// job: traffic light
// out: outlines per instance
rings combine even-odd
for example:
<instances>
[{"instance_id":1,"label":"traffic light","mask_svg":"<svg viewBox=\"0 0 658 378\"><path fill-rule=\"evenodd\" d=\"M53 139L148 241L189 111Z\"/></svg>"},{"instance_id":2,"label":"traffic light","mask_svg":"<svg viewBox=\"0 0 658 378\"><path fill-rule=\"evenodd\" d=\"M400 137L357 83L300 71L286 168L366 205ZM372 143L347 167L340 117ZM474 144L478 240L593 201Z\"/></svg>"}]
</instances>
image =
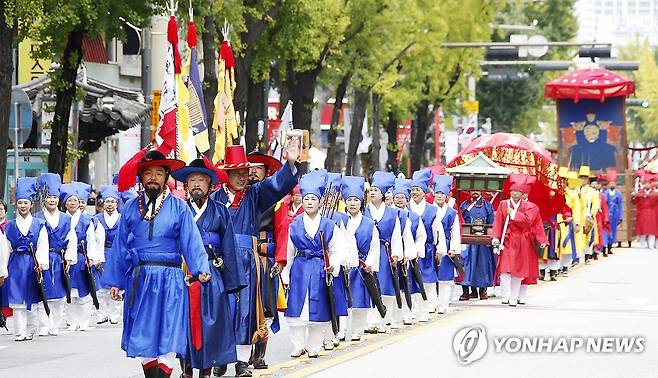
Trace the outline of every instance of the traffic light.
<instances>
[{"instance_id":1,"label":"traffic light","mask_svg":"<svg viewBox=\"0 0 658 378\"><path fill-rule=\"evenodd\" d=\"M637 107L648 108L650 105L649 101L645 99L626 99L626 106L631 107Z\"/></svg>"},{"instance_id":2,"label":"traffic light","mask_svg":"<svg viewBox=\"0 0 658 378\"><path fill-rule=\"evenodd\" d=\"M519 54L519 47L503 47L501 48L487 48L485 54L485 60L518 60Z\"/></svg>"},{"instance_id":3,"label":"traffic light","mask_svg":"<svg viewBox=\"0 0 658 378\"><path fill-rule=\"evenodd\" d=\"M588 47L584 46L579 48L579 54L578 52L579 57L584 58L592 58L590 59L599 58L611 58L611 46L595 47Z\"/></svg>"}]
</instances>

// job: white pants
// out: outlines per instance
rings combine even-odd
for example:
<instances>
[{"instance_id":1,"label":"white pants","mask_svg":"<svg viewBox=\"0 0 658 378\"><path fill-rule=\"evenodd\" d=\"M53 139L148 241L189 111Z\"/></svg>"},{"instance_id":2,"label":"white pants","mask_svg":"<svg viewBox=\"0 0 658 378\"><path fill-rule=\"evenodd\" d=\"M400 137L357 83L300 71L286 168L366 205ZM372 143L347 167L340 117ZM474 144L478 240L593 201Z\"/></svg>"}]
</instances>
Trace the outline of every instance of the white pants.
<instances>
[{"instance_id":1,"label":"white pants","mask_svg":"<svg viewBox=\"0 0 658 378\"><path fill-rule=\"evenodd\" d=\"M539 264L539 269L558 270L560 269L561 261L562 260L549 260L545 263L541 262Z\"/></svg>"},{"instance_id":2,"label":"white pants","mask_svg":"<svg viewBox=\"0 0 658 378\"><path fill-rule=\"evenodd\" d=\"M452 298L452 292L454 285L454 281L439 281L438 304L438 312L446 312L448 308Z\"/></svg>"},{"instance_id":3,"label":"white pants","mask_svg":"<svg viewBox=\"0 0 658 378\"><path fill-rule=\"evenodd\" d=\"M99 318L105 317L109 318L110 321L114 323L118 322L121 317L122 311L122 301L115 301L111 299L110 295L110 291L107 289L100 289L97 293L99 301L100 308L99 309Z\"/></svg>"},{"instance_id":4,"label":"white pants","mask_svg":"<svg viewBox=\"0 0 658 378\"><path fill-rule=\"evenodd\" d=\"M75 330L78 328L81 330L87 330L89 327L92 311L92 304L91 295L80 298L72 298L72 302L66 306L67 312L67 318L70 330Z\"/></svg>"},{"instance_id":5,"label":"white pants","mask_svg":"<svg viewBox=\"0 0 658 378\"><path fill-rule=\"evenodd\" d=\"M656 235L648 235L647 238L647 248L654 249L655 249L658 247L656 244Z\"/></svg>"},{"instance_id":6,"label":"white pants","mask_svg":"<svg viewBox=\"0 0 658 378\"><path fill-rule=\"evenodd\" d=\"M369 309L368 318L367 322L371 326L377 326L380 331L386 329L386 324L389 323L392 325L396 325L400 322L401 314L401 310L398 308L396 298L395 296L382 296L382 302L387 309L386 313L385 318L382 318L376 308Z\"/></svg>"},{"instance_id":7,"label":"white pants","mask_svg":"<svg viewBox=\"0 0 658 378\"><path fill-rule=\"evenodd\" d=\"M570 267L573 261L571 254L567 254L569 255L565 255L561 256L560 262L562 267Z\"/></svg>"},{"instance_id":8,"label":"white pants","mask_svg":"<svg viewBox=\"0 0 658 378\"><path fill-rule=\"evenodd\" d=\"M520 286L518 298L520 301L525 302L525 300L527 297L527 293L528 285L522 285L524 284L520 285Z\"/></svg>"},{"instance_id":9,"label":"white pants","mask_svg":"<svg viewBox=\"0 0 658 378\"><path fill-rule=\"evenodd\" d=\"M39 312L37 308L33 306L32 310L28 311L24 305L13 305L13 304L9 306L12 307L13 313L12 317L14 326L14 332L16 336L24 336L33 335L36 331L37 326L39 321Z\"/></svg>"},{"instance_id":10,"label":"white pants","mask_svg":"<svg viewBox=\"0 0 658 378\"><path fill-rule=\"evenodd\" d=\"M45 334L49 333L53 334L57 334L59 329L62 325L62 321L64 317L64 305L67 301L65 298L47 300L50 309L50 313L49 317L46 313L42 303L38 303L39 319L39 334Z\"/></svg>"},{"instance_id":11,"label":"white pants","mask_svg":"<svg viewBox=\"0 0 658 378\"><path fill-rule=\"evenodd\" d=\"M438 306L438 297L436 283L423 283L426 293L427 299L424 303L424 307L427 313L434 312Z\"/></svg>"},{"instance_id":12,"label":"white pants","mask_svg":"<svg viewBox=\"0 0 658 378\"><path fill-rule=\"evenodd\" d=\"M362 336L366 327L367 323L368 315L370 309L362 308L353 308L349 310L350 314L349 319L350 319L350 323L349 327L351 336L353 338Z\"/></svg>"},{"instance_id":13,"label":"white pants","mask_svg":"<svg viewBox=\"0 0 658 378\"><path fill-rule=\"evenodd\" d=\"M427 301L424 301L420 293L412 294L412 312L414 317L421 321L427 321L429 312L428 306L426 305Z\"/></svg>"},{"instance_id":14,"label":"white pants","mask_svg":"<svg viewBox=\"0 0 658 378\"><path fill-rule=\"evenodd\" d=\"M291 341L293 345L293 351L304 349L310 354L316 354L321 350L323 339L323 332L327 326L327 322L315 322L303 321L298 318L287 317L286 319L289 325L290 330L289 330ZM240 360L240 356L238 356L238 360Z\"/></svg>"},{"instance_id":15,"label":"white pants","mask_svg":"<svg viewBox=\"0 0 658 378\"><path fill-rule=\"evenodd\" d=\"M508 273L501 273L500 278L502 294L502 300L506 302L507 300L511 304L517 304L519 297L521 286L522 278L512 276Z\"/></svg>"},{"instance_id":16,"label":"white pants","mask_svg":"<svg viewBox=\"0 0 658 378\"><path fill-rule=\"evenodd\" d=\"M172 352L167 354L158 356L154 358L141 358L141 365L145 365L152 361L157 360L159 364L163 364L169 368L173 368L176 363L177 358L176 357L176 353Z\"/></svg>"}]
</instances>

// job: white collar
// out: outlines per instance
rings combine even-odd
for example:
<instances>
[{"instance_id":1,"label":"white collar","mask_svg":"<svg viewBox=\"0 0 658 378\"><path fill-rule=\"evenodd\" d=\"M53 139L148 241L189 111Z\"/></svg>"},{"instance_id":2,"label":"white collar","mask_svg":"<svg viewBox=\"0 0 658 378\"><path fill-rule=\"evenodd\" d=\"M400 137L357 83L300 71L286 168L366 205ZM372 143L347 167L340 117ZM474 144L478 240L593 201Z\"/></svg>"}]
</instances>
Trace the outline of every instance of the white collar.
<instances>
[{"instance_id":1,"label":"white collar","mask_svg":"<svg viewBox=\"0 0 658 378\"><path fill-rule=\"evenodd\" d=\"M376 221L380 221L383 217L387 206L386 206L384 202L383 201L378 209L372 202L368 204L370 212L372 219Z\"/></svg>"},{"instance_id":2,"label":"white collar","mask_svg":"<svg viewBox=\"0 0 658 378\"><path fill-rule=\"evenodd\" d=\"M169 196L170 192L170 191L167 187L165 190L164 198L161 192L156 199L155 204L155 209L157 210L160 206L161 203ZM146 216L151 216L152 214L153 208L152 206L148 206L146 210ZM148 199L148 197L144 194L144 198Z\"/></svg>"},{"instance_id":3,"label":"white collar","mask_svg":"<svg viewBox=\"0 0 658 378\"><path fill-rule=\"evenodd\" d=\"M348 214L349 216L346 227L351 233L354 233L358 227L359 227L362 221L363 215L359 212L353 218L352 216Z\"/></svg>"},{"instance_id":4,"label":"white collar","mask_svg":"<svg viewBox=\"0 0 658 378\"><path fill-rule=\"evenodd\" d=\"M298 213L296 212L302 207L302 203L298 204L300 205L294 205L296 204L292 203L292 207L291 208L294 213Z\"/></svg>"},{"instance_id":5,"label":"white collar","mask_svg":"<svg viewBox=\"0 0 658 378\"><path fill-rule=\"evenodd\" d=\"M448 203L446 202L442 205L444 206L439 206L435 201L435 205L438 209L437 213L437 217L439 217L439 219L443 219L449 207Z\"/></svg>"},{"instance_id":6,"label":"white collar","mask_svg":"<svg viewBox=\"0 0 658 378\"><path fill-rule=\"evenodd\" d=\"M78 208L75 213L71 215L72 219L71 220L71 228L74 229L76 228L77 224L79 221L81 214L82 214L80 210Z\"/></svg>"},{"instance_id":7,"label":"white collar","mask_svg":"<svg viewBox=\"0 0 658 378\"><path fill-rule=\"evenodd\" d=\"M24 219L19 213L16 218L16 223L17 227L21 233L24 236L28 234L30 226L31 226L33 218L31 213L28 213L28 214Z\"/></svg>"},{"instance_id":8,"label":"white collar","mask_svg":"<svg viewBox=\"0 0 658 378\"><path fill-rule=\"evenodd\" d=\"M303 214L303 219L304 227L306 232L309 236L314 237L319 229L320 223L322 217L320 213L316 214L315 218L311 218L305 211Z\"/></svg>"},{"instance_id":9,"label":"white collar","mask_svg":"<svg viewBox=\"0 0 658 378\"><path fill-rule=\"evenodd\" d=\"M44 218L52 228L56 228L59 224L60 212L59 210L54 210L56 211L52 214L46 209L44 208L43 212Z\"/></svg>"},{"instance_id":10,"label":"white collar","mask_svg":"<svg viewBox=\"0 0 658 378\"><path fill-rule=\"evenodd\" d=\"M511 207L512 211L510 215L511 220L512 219L515 219L515 216L520 206L523 201L523 199L516 203L510 198L509 201L509 206Z\"/></svg>"},{"instance_id":11,"label":"white collar","mask_svg":"<svg viewBox=\"0 0 658 378\"><path fill-rule=\"evenodd\" d=\"M418 203L416 203L412 198L409 204L409 209L413 211L415 213L421 216L424 212L425 208L427 204L425 199L424 198Z\"/></svg>"},{"instance_id":12,"label":"white collar","mask_svg":"<svg viewBox=\"0 0 658 378\"><path fill-rule=\"evenodd\" d=\"M228 208L230 208L233 202L235 197L235 193L231 191L228 185L224 183L223 188L223 189L227 196L227 201L225 205Z\"/></svg>"},{"instance_id":13,"label":"white collar","mask_svg":"<svg viewBox=\"0 0 658 378\"><path fill-rule=\"evenodd\" d=\"M207 208L208 200L204 201L203 205L199 208L195 202L191 200L190 199L190 203L195 213L194 216L195 223L202 216L206 209Z\"/></svg>"},{"instance_id":14,"label":"white collar","mask_svg":"<svg viewBox=\"0 0 658 378\"><path fill-rule=\"evenodd\" d=\"M112 228L116 223L119 219L119 214L116 210L110 215L107 211L103 211L103 214L104 220L108 227Z\"/></svg>"}]
</instances>

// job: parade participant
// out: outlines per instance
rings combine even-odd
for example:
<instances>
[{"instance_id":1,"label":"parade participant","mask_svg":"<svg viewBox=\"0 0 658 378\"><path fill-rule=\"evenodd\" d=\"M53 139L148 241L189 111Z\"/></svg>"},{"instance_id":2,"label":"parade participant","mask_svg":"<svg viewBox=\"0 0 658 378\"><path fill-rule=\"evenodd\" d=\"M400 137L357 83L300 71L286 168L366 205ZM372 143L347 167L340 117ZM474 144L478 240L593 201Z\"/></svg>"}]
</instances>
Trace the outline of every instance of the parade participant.
<instances>
[{"instance_id":1,"label":"parade participant","mask_svg":"<svg viewBox=\"0 0 658 378\"><path fill-rule=\"evenodd\" d=\"M565 197L565 203L570 211L570 216L564 217L561 226L561 240L560 244L561 250L561 274L567 277L569 268L578 260L579 247L581 231L581 221L583 212L578 189L580 184L578 177L577 172L573 171L562 172L566 181L566 185L564 193Z\"/></svg>"},{"instance_id":2,"label":"parade participant","mask_svg":"<svg viewBox=\"0 0 658 378\"><path fill-rule=\"evenodd\" d=\"M426 236L426 240L423 253L419 251L419 257L417 261L422 275L423 284L425 289L427 300L422 302L424 308L423 312L432 313L436 311L438 306L438 295L437 291L438 273L438 267L436 257L436 246L438 243L438 235L442 232L441 220L437 218L438 207L433 203L429 204L426 202L427 194L431 194L432 201L436 200L430 184L432 174L429 168L414 172L412 176L412 186L410 194L411 198L409 205L410 210L421 217L425 230Z\"/></svg>"},{"instance_id":3,"label":"parade participant","mask_svg":"<svg viewBox=\"0 0 658 378\"><path fill-rule=\"evenodd\" d=\"M4 232L6 226L8 222L6 218L7 209L7 205L4 201L0 200L0 231Z\"/></svg>"},{"instance_id":4,"label":"parade participant","mask_svg":"<svg viewBox=\"0 0 658 378\"><path fill-rule=\"evenodd\" d=\"M276 208L276 203L259 215L259 231L257 239L257 252L259 256L260 268L262 272L270 272L270 274L263 274L261 282L261 292L263 296L264 312L267 324L271 331L278 332L279 326L277 303L277 295L279 291L279 281L278 274L285 264L277 263L275 259L276 243L275 237L276 219L274 215ZM266 177L270 177L283 166L280 161L271 156L256 152L252 152L247 155L248 161L254 165L249 170L249 184L252 185L258 182L262 182ZM249 363L256 369L267 369L268 365L265 361L268 337L260 337L254 346Z\"/></svg>"},{"instance_id":5,"label":"parade participant","mask_svg":"<svg viewBox=\"0 0 658 378\"><path fill-rule=\"evenodd\" d=\"M575 237L573 228L572 203L574 197L568 198L565 192L565 200L561 207L557 209L555 215L551 216L548 222L550 226L549 236L547 235L549 242L547 246L540 254L540 260L539 267L540 271L539 280L545 280L547 269L549 272L550 281L556 281L559 274L563 268L568 269L576 252L575 245ZM558 174L566 192L568 186L568 182L570 175L568 167L560 167ZM573 171L574 176L572 178L578 178ZM567 274L566 269L564 274Z\"/></svg>"},{"instance_id":6,"label":"parade participant","mask_svg":"<svg viewBox=\"0 0 658 378\"><path fill-rule=\"evenodd\" d=\"M502 303L515 307L519 298L521 283L524 279L531 282L536 280L538 276L538 264L534 241L544 248L548 241L544 231L538 207L532 202L522 200L523 194L528 194L531 186L534 181L534 177L518 174L511 174L509 178L510 182L510 199L501 202L494 216L494 222L492 231L494 250L499 256L495 272L500 275L502 294Z\"/></svg>"},{"instance_id":7,"label":"parade participant","mask_svg":"<svg viewBox=\"0 0 658 378\"><path fill-rule=\"evenodd\" d=\"M483 300L487 299L487 288L494 286L495 258L492 247L487 245L469 244L462 255L464 268L464 279L461 283L463 292L459 299L461 301L466 301L472 298L479 298ZM484 199L479 191L472 191L470 199L464 201L460 206L460 210L465 223L482 225L493 224L494 212L493 208L490 202Z\"/></svg>"},{"instance_id":8,"label":"parade participant","mask_svg":"<svg viewBox=\"0 0 658 378\"><path fill-rule=\"evenodd\" d=\"M635 235L638 239L642 248L654 248L655 241L654 230L656 223L654 215L651 193L652 192L650 175L645 175L641 176L642 186L639 190L635 191L631 194L631 203L635 204L636 210Z\"/></svg>"},{"instance_id":9,"label":"parade participant","mask_svg":"<svg viewBox=\"0 0 658 378\"><path fill-rule=\"evenodd\" d=\"M45 222L32 216L30 212L37 189L37 179L32 177L18 178L16 185L16 204L17 214L16 218L7 224L5 231L11 250L7 267L8 274L2 287L3 297L7 296L9 305L13 310L14 327L16 336L15 341L32 340L34 331L38 322L38 313L34 305L42 301L45 295L45 288L40 289L44 271L49 269L49 253L48 234Z\"/></svg>"},{"instance_id":10,"label":"parade participant","mask_svg":"<svg viewBox=\"0 0 658 378\"><path fill-rule=\"evenodd\" d=\"M584 251L585 259L587 265L594 256L594 245L598 237L598 228L596 222L596 215L600 209L600 197L597 191L589 185L590 177L590 168L587 166L581 166L578 175L582 182L579 193L583 212L581 222L582 226L581 243L581 250Z\"/></svg>"},{"instance_id":11,"label":"parade participant","mask_svg":"<svg viewBox=\"0 0 658 378\"><path fill-rule=\"evenodd\" d=\"M597 227L599 231L598 238L595 243L595 252L593 256L597 261L599 252L603 252L603 256L607 258L607 252L605 248L605 241L610 231L609 213L608 209L607 200L601 186L606 184L604 176L591 183L591 185L597 192L599 196L600 209L596 216L597 223Z\"/></svg>"},{"instance_id":12,"label":"parade participant","mask_svg":"<svg viewBox=\"0 0 658 378\"><path fill-rule=\"evenodd\" d=\"M412 186L412 179L396 178L394 187L392 191L394 204L399 213L399 219L403 232L403 259L398 262L398 266L399 278L401 282L401 289L408 287L411 298L411 307L408 302L404 304L402 310L402 317L404 325L411 325L413 317L417 317L420 322L428 322L428 314L423 303L421 292L424 284L422 281L418 282L418 279L423 277L414 277L413 271L418 259L424 257L425 253L425 246L427 238L425 227L419 215L408 209L408 203ZM419 267L417 272L420 273Z\"/></svg>"},{"instance_id":13,"label":"parade participant","mask_svg":"<svg viewBox=\"0 0 658 378\"><path fill-rule=\"evenodd\" d=\"M621 224L623 220L623 200L621 192L616 189L617 175L616 169L606 171L608 184L607 189L604 189L608 210L610 225L610 233L606 235L605 246L607 249L607 254L613 254L612 249L612 244L617 242L617 238L618 228Z\"/></svg>"},{"instance_id":14,"label":"parade participant","mask_svg":"<svg viewBox=\"0 0 658 378\"><path fill-rule=\"evenodd\" d=\"M287 242L289 235L289 226L296 217L303 213L301 191L298 184L292 190L290 195L287 195L283 200L279 209L275 211L275 245L276 243L275 259L281 268L286 265L287 253Z\"/></svg>"},{"instance_id":15,"label":"parade participant","mask_svg":"<svg viewBox=\"0 0 658 378\"><path fill-rule=\"evenodd\" d=\"M259 230L258 216L285 196L297 183L297 170L295 163L299 156L299 147L287 145L282 153L287 162L270 177L252 185L248 185L249 169L255 164L249 163L243 145L227 146L225 160L221 168L228 173L228 182L210 196L227 206L233 222L239 258L249 278L248 286L238 292L236 297L232 296L229 298L234 316L237 350L236 376L249 376L253 373L248 368L248 361L251 354L251 347L258 339L267 337L267 329L264 308L265 304L261 289L262 275L269 274L260 270L260 264L256 264L255 238Z\"/></svg>"},{"instance_id":16,"label":"parade participant","mask_svg":"<svg viewBox=\"0 0 658 378\"><path fill-rule=\"evenodd\" d=\"M653 214L651 219L658 220L658 174L651 175L652 183L651 192L650 196L652 201L651 202L651 207L653 210ZM653 222L653 233L649 237L649 241L653 240L653 248L658 250L658 222Z\"/></svg>"},{"instance_id":17,"label":"parade participant","mask_svg":"<svg viewBox=\"0 0 658 378\"><path fill-rule=\"evenodd\" d=\"M108 185L101 188L100 195L103 205L103 211L95 216L97 248L101 264L106 261L108 254L112 253L112 248L113 242L118 230L119 220L121 216L118 211L118 207L121 202L121 196L118 191L116 185ZM117 324L121 316L121 301L115 301L110 298L110 287L106 285L101 285L97 295L100 303L98 324L102 324L109 321L112 324Z\"/></svg>"},{"instance_id":18,"label":"parade participant","mask_svg":"<svg viewBox=\"0 0 658 378\"><path fill-rule=\"evenodd\" d=\"M185 184L188 199L187 203L196 221L207 256L212 277L211 281L206 284L193 283L190 289L191 303L195 303L192 297L193 293L199 293L197 299L200 303L199 314L191 313L191 331L188 335L187 352L181 362L184 377L191 378L193 368L200 369L200 377L205 378L210 377L212 366L223 366L237 361L234 332L229 306L229 294L236 292L246 285L246 277L235 253L235 240L231 218L227 208L218 202L209 198L212 186L219 183L216 171L202 159L195 159L187 166L172 172L172 178Z\"/></svg>"},{"instance_id":19,"label":"parade participant","mask_svg":"<svg viewBox=\"0 0 658 378\"><path fill-rule=\"evenodd\" d=\"M461 239L459 219L457 211L448 203L447 197L450 192L454 177L438 175L434 176L435 190L435 203L438 209L436 217L441 223L443 231L439 233L437 250L435 256L438 263L438 313L442 314L447 312L452 296L452 292L454 284L454 279L458 276L452 259L459 259L461 252Z\"/></svg>"},{"instance_id":20,"label":"parade participant","mask_svg":"<svg viewBox=\"0 0 658 378\"><path fill-rule=\"evenodd\" d=\"M399 311L402 307L402 301L400 295L400 289L397 272L397 262L403 258L402 228L396 210L384 204L384 195L394 184L395 176L389 172L378 171L373 174L370 186L370 202L366 207L364 215L374 221L379 234L380 242L380 259L377 277L381 291L382 301L387 309L385 318L381 318L380 314L375 310L371 310L368 321L370 328L366 331L370 333L377 332L385 333L387 330L386 326L388 322L393 329L399 328Z\"/></svg>"},{"instance_id":21,"label":"parade participant","mask_svg":"<svg viewBox=\"0 0 658 378\"><path fill-rule=\"evenodd\" d=\"M96 238L96 228L92 217L84 213L80 203L85 202L90 192L90 185L73 181L72 183L62 185L60 199L65 203L67 214L71 216L71 227L77 235L77 263L71 266L70 272L71 282L71 303L67 305L67 321L69 325L69 331L88 330L92 312L93 296L96 296L96 292L100 287L100 274L98 268L104 257L104 251L99 248ZM93 287L91 284L88 269L91 269L91 273L94 277Z\"/></svg>"},{"instance_id":22,"label":"parade participant","mask_svg":"<svg viewBox=\"0 0 658 378\"><path fill-rule=\"evenodd\" d=\"M368 314L375 307L365 283L365 275L376 273L379 269L380 249L379 235L374 221L369 218L363 216L362 211L365 194L364 177L345 176L342 180L342 196L345 201L349 218L346 225L346 232L349 237L354 239L358 255L359 265L349 271L349 279L352 298L352 307L350 311L350 334L352 342L360 340L366 327Z\"/></svg>"},{"instance_id":23,"label":"parade participant","mask_svg":"<svg viewBox=\"0 0 658 378\"><path fill-rule=\"evenodd\" d=\"M287 263L282 273L282 280L288 284L289 290L285 315L290 328L290 332L293 349L290 357L298 357L305 353L311 358L316 358L322 345L322 332L331 321L331 306L329 290L331 281L337 279L340 266L343 262L343 256L339 249L339 244L337 238L340 233L337 224L320 214L321 205L320 200L326 187L327 176L325 171L315 171L301 177L300 184L303 198L304 214L294 220L290 227L290 235L287 245Z\"/></svg>"},{"instance_id":24,"label":"parade participant","mask_svg":"<svg viewBox=\"0 0 658 378\"><path fill-rule=\"evenodd\" d=\"M166 158L157 150L145 152L141 150L120 169L119 189L133 187L138 173L141 187L137 199L130 201L124 206L117 233L113 242L113 251L107 256L102 281L111 287L110 295L114 301L121 298L120 290L125 290L123 321L122 347L128 357L141 358L145 377L170 377L175 362L176 354L183 355L187 352L187 337L189 333L189 298L181 266L183 257L187 269L203 283L211 279L208 258L200 235L188 205L181 199L171 195L166 184L171 172L184 166L182 161Z\"/></svg>"},{"instance_id":25,"label":"parade participant","mask_svg":"<svg viewBox=\"0 0 658 378\"><path fill-rule=\"evenodd\" d=\"M74 228L71 223L71 216L63 213L58 210L61 182L61 178L58 174L50 173L42 173L39 178L38 185L44 199L44 210L35 214L35 218L46 221L46 228L48 232L49 246L49 270L42 271L50 310L49 316L41 305L39 311L39 336L45 336L50 335L55 336L59 334L58 328L61 324L64 313L64 306L66 298L72 296L72 288L70 276L70 269L77 261L77 238Z\"/></svg>"},{"instance_id":26,"label":"parade participant","mask_svg":"<svg viewBox=\"0 0 658 378\"><path fill-rule=\"evenodd\" d=\"M393 207L393 194L391 191L387 191L384 195L384 202L386 206Z\"/></svg>"}]
</instances>

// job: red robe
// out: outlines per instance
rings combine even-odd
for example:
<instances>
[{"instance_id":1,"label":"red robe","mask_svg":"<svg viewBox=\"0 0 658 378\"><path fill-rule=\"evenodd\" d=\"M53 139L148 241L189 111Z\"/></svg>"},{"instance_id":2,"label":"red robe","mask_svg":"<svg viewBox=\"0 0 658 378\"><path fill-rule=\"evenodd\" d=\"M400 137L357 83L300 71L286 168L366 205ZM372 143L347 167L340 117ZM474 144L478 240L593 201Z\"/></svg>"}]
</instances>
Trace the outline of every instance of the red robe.
<instances>
[{"instance_id":1,"label":"red robe","mask_svg":"<svg viewBox=\"0 0 658 378\"><path fill-rule=\"evenodd\" d=\"M655 207L656 199L655 194L652 195L651 191L647 191L643 188L632 194L631 201L636 207L636 213L635 234L636 236L645 235L657 235L658 225L656 221L656 212Z\"/></svg>"},{"instance_id":2,"label":"red robe","mask_svg":"<svg viewBox=\"0 0 658 378\"><path fill-rule=\"evenodd\" d=\"M280 207L274 212L274 222L275 226L274 235L276 247L275 250L275 261L284 265L286 265L287 255L287 244L289 236L289 226L295 218L303 212L303 208L301 205L294 214L291 212L293 207L292 202L292 198L288 195L283 200Z\"/></svg>"},{"instance_id":3,"label":"red robe","mask_svg":"<svg viewBox=\"0 0 658 378\"><path fill-rule=\"evenodd\" d=\"M496 275L503 273L510 273L513 277L524 277L523 284L535 284L539 275L538 258L534 242L535 240L540 244L548 244L548 240L544 230L539 208L534 203L527 201L521 201L514 219L510 217L503 244L504 248L500 253L496 267ZM507 215L507 209L510 204L510 200L502 201L495 214L492 235L496 239L501 240L504 226Z\"/></svg>"},{"instance_id":4,"label":"red robe","mask_svg":"<svg viewBox=\"0 0 658 378\"><path fill-rule=\"evenodd\" d=\"M611 234L608 208L607 199L604 193L600 191L600 209L596 217L597 221L598 233L598 240L595 246L598 250L605 244L604 239L606 234Z\"/></svg>"}]
</instances>

